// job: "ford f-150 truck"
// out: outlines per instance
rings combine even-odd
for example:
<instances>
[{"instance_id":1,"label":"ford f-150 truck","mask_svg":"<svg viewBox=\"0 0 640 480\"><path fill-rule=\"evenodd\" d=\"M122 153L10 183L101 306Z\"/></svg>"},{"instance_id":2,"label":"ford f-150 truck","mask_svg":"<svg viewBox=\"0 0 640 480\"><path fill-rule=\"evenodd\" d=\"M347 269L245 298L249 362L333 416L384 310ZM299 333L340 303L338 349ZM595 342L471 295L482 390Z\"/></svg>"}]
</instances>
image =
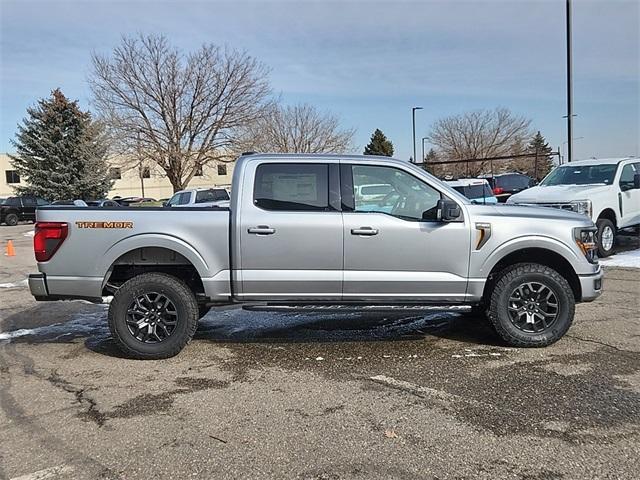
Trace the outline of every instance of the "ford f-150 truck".
<instances>
[{"instance_id":1,"label":"ford f-150 truck","mask_svg":"<svg viewBox=\"0 0 640 480\"><path fill-rule=\"evenodd\" d=\"M562 337L573 321L575 303L594 300L602 291L602 273L595 254L595 225L583 215L546 208L472 204L468 199L413 164L385 157L333 155L247 154L236 160L230 208L98 208L46 207L38 209L34 248L40 273L29 275L30 290L37 300L84 299L100 302L104 296L112 296L107 320L112 333L124 352L136 358L164 358L176 355L190 340L207 309L235 304L258 310L386 310L475 309L486 314L493 328L509 345L528 347L547 346ZM384 203L354 195L362 185L388 185Z\"/></svg>"}]
</instances>

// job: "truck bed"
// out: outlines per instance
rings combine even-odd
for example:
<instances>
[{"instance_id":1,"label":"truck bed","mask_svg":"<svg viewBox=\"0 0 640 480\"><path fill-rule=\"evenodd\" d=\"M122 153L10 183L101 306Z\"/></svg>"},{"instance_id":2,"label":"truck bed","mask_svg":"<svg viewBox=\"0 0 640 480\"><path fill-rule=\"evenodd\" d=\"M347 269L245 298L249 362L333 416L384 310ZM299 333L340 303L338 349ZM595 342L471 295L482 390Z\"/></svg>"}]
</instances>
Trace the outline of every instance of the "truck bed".
<instances>
[{"instance_id":1,"label":"truck bed","mask_svg":"<svg viewBox=\"0 0 640 480\"><path fill-rule=\"evenodd\" d=\"M42 275L46 297L75 297L98 298L104 295L107 284L113 276L117 276L117 268L143 268L149 265L183 265L187 268L194 267L202 281L205 295L214 302L228 300L230 296L229 273L229 229L230 213L228 208L191 208L131 207L115 208L54 206L39 208L36 214L37 222L65 222L68 226L68 235L50 260L37 264Z\"/></svg>"}]
</instances>

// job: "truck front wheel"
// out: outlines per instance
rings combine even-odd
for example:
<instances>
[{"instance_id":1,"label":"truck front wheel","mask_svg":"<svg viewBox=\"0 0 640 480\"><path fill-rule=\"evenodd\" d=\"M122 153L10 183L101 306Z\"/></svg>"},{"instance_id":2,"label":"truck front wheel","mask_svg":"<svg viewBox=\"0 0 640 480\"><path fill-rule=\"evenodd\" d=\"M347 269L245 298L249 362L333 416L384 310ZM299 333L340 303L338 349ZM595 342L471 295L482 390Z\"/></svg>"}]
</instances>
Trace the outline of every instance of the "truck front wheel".
<instances>
[{"instance_id":1,"label":"truck front wheel","mask_svg":"<svg viewBox=\"0 0 640 480\"><path fill-rule=\"evenodd\" d=\"M499 336L508 344L515 347L541 347L549 345L557 341L567 332L573 321L575 309L575 300L572 289L566 279L550 267L534 263L520 263L508 267L501 272L491 294L489 310L489 319Z\"/></svg>"},{"instance_id":2,"label":"truck front wheel","mask_svg":"<svg viewBox=\"0 0 640 480\"><path fill-rule=\"evenodd\" d=\"M616 233L616 227L610 219L602 218L597 220L596 224L598 229L597 236L598 257L603 258L610 256L613 252Z\"/></svg>"},{"instance_id":3,"label":"truck front wheel","mask_svg":"<svg viewBox=\"0 0 640 480\"><path fill-rule=\"evenodd\" d=\"M123 352L130 357L140 359L160 359L172 357L179 353L191 339L197 327L198 318L198 305L193 293L185 283L173 276L161 273L146 273L135 277L123 284L115 293L109 309L108 320L110 330Z\"/></svg>"}]
</instances>

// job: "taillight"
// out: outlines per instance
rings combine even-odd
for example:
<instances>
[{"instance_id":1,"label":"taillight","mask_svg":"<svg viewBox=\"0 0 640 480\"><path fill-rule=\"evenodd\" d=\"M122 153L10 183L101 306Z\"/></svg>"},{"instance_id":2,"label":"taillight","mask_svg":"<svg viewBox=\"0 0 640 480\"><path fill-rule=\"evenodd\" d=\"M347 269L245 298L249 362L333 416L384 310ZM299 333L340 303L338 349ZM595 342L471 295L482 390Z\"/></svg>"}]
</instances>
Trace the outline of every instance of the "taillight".
<instances>
[{"instance_id":1,"label":"taillight","mask_svg":"<svg viewBox=\"0 0 640 480\"><path fill-rule=\"evenodd\" d=\"M68 231L68 224L63 222L37 222L35 226L34 243L34 251L37 262L45 262L51 259L54 254L59 248L67 237Z\"/></svg>"},{"instance_id":2,"label":"taillight","mask_svg":"<svg viewBox=\"0 0 640 480\"><path fill-rule=\"evenodd\" d=\"M496 195L502 194L504 191L504 189L500 187L497 187L493 188L493 194Z\"/></svg>"}]
</instances>

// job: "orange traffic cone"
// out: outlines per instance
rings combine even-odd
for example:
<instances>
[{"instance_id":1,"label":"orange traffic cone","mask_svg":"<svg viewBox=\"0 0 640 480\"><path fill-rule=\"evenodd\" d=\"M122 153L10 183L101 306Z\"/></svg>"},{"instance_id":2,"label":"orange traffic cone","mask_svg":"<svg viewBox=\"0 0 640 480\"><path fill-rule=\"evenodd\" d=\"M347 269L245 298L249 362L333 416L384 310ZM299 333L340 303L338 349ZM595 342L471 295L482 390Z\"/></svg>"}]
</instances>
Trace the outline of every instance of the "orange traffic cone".
<instances>
[{"instance_id":1,"label":"orange traffic cone","mask_svg":"<svg viewBox=\"0 0 640 480\"><path fill-rule=\"evenodd\" d=\"M6 246L6 251L5 255L8 256L14 256L16 255L14 246L12 240L9 240Z\"/></svg>"}]
</instances>

